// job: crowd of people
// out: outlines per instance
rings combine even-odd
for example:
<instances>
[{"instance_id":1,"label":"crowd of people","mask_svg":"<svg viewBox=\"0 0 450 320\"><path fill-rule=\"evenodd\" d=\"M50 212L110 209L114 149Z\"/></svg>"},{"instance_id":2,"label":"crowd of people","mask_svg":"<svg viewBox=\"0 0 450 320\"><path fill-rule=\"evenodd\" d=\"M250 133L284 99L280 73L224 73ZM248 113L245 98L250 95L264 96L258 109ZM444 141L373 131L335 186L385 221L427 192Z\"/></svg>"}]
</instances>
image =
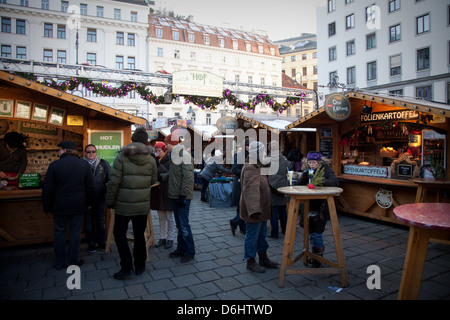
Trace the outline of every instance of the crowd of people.
<instances>
[{"instance_id":1,"label":"crowd of people","mask_svg":"<svg viewBox=\"0 0 450 320\"><path fill-rule=\"evenodd\" d=\"M97 147L91 143L84 147L84 157L78 159L75 142L65 140L59 144L59 159L50 164L43 185L43 200L44 212L52 212L54 221L54 239L55 269L61 269L71 265L81 265L85 262L79 258L82 225L83 220L89 254L105 248L106 237L105 212L107 207L114 210L114 225L113 232L120 259L120 270L112 276L119 280L127 279L134 274L138 276L145 271L147 254L145 234L150 209L157 211L159 222L159 239L154 246L169 249L175 245L175 231L177 231L175 250L169 253L169 257L180 258L182 263L190 261L195 257L195 244L189 220L190 205L193 198L194 186L194 167L191 154L175 134L169 134L166 138L151 145L145 128L139 127L134 132L129 143L119 151L112 166L97 155ZM209 182L219 172L233 175L232 205L236 207L236 216L229 220L232 235L236 234L237 228L244 236L244 260L247 264L247 269L257 273L265 272L266 268L277 268L278 264L268 258L269 244L266 237L278 238L286 232L288 198L276 190L289 184L286 169L296 171L295 182L300 185L308 184L313 175L321 171L324 186L338 186L338 181L334 173L320 153L316 151L308 152L306 160L298 150L290 152L287 157L281 154L278 142L273 140L267 145L247 138L238 142L231 169L224 167L221 150L216 150L207 158L199 175L202 181L201 201L205 201ZM323 256L324 248L322 234L329 216L328 208L323 200L311 200L310 212L300 214L308 214L310 221L310 238L313 253ZM272 160L278 164L277 172L269 175L264 174L264 169ZM133 228L134 245L131 253L127 236L130 220ZM320 261L310 260L312 267L320 267ZM65 239L69 229L68 247Z\"/></svg>"}]
</instances>

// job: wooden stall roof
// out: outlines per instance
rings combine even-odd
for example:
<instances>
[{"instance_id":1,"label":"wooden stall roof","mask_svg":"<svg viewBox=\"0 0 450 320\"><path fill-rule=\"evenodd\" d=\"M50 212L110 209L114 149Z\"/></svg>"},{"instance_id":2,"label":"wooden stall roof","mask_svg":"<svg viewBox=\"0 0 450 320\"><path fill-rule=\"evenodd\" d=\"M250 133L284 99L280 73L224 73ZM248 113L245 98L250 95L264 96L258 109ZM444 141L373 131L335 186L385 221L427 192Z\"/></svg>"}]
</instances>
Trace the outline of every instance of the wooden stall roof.
<instances>
[{"instance_id":1,"label":"wooden stall roof","mask_svg":"<svg viewBox=\"0 0 450 320\"><path fill-rule=\"evenodd\" d=\"M39 96L39 98L50 101L53 105L58 106L61 102L63 100L67 102L68 106L78 109L81 107L85 110L84 114L92 118L102 118L103 116L131 124L143 125L147 123L147 120L143 118L134 116L107 106L94 102L84 98L73 95L57 89L52 88L4 71L0 71L0 88L7 88L10 90L16 90L21 93L23 93L24 88L30 96Z\"/></svg>"},{"instance_id":2,"label":"wooden stall roof","mask_svg":"<svg viewBox=\"0 0 450 320\"><path fill-rule=\"evenodd\" d=\"M245 121L253 125L257 125L265 129L278 133L281 131L287 131L286 128L289 125L295 122L299 118L295 117L278 116L270 115L257 114L249 113L244 114L237 114L236 117L237 120L243 122ZM244 127L241 124L240 127Z\"/></svg>"},{"instance_id":3,"label":"wooden stall roof","mask_svg":"<svg viewBox=\"0 0 450 320\"><path fill-rule=\"evenodd\" d=\"M380 106L396 108L403 108L431 114L443 117L450 118L450 105L411 98L397 97L365 92L351 92L344 93L349 99L352 104L357 100L362 104L367 103L369 106L369 102L374 108ZM319 125L323 125L336 123L336 121L332 120L327 114L324 107L321 107L309 114L286 126L285 130L290 130L299 126L313 128ZM353 108L353 112L359 112L359 108Z\"/></svg>"}]
</instances>

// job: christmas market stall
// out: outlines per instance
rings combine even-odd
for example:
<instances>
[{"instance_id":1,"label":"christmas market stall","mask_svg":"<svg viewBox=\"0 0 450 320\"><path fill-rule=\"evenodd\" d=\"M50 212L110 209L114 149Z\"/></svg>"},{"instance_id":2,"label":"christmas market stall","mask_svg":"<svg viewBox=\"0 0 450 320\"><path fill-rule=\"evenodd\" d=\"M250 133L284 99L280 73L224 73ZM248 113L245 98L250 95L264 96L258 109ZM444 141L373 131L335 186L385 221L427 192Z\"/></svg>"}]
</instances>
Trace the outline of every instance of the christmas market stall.
<instances>
[{"instance_id":1,"label":"christmas market stall","mask_svg":"<svg viewBox=\"0 0 450 320\"><path fill-rule=\"evenodd\" d=\"M147 126L147 120L114 109L35 81L5 72L0 71L0 139L10 132L17 132L25 138L27 161L26 170L16 178L8 177L2 180L0 192L0 247L49 242L53 241L53 222L51 214L43 212L41 197L42 193L41 186L50 163L58 159L58 145L61 141L70 140L76 142L78 154L82 156L84 147L91 142L97 146L98 155L112 164L118 150L125 144L130 142L132 125Z\"/></svg>"},{"instance_id":2,"label":"christmas market stall","mask_svg":"<svg viewBox=\"0 0 450 320\"><path fill-rule=\"evenodd\" d=\"M344 191L336 202L337 210L395 223L401 223L393 216L393 209L399 205L416 202L416 197L421 202L450 202L449 163L450 150L449 141L450 105L407 98L363 92L359 92L335 93L328 96L324 106L288 125L285 129L304 128L316 128L316 134L314 138L314 149L318 150L330 161Z\"/></svg>"}]
</instances>

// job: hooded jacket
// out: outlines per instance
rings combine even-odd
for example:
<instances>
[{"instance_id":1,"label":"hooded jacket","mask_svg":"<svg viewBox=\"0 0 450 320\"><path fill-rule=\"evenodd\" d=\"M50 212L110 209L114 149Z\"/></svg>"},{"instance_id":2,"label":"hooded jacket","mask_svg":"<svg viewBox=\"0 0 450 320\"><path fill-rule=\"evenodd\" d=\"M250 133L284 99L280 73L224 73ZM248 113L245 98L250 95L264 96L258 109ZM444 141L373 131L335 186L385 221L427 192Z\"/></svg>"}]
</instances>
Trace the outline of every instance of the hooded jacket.
<instances>
[{"instance_id":1,"label":"hooded jacket","mask_svg":"<svg viewBox=\"0 0 450 320\"><path fill-rule=\"evenodd\" d=\"M145 215L150 212L151 186L157 182L157 167L155 159L152 155L154 151L153 147L145 145L139 142L133 142L122 148L115 160L111 171L109 183L107 183L106 203L107 207L115 208L115 214L134 216L132 215Z\"/></svg>"},{"instance_id":2,"label":"hooded jacket","mask_svg":"<svg viewBox=\"0 0 450 320\"><path fill-rule=\"evenodd\" d=\"M182 198L187 199L193 199L194 179L194 168L192 163L192 159L189 153L182 144L177 144L172 150L170 154L170 161L169 172L162 175L164 181L168 179L169 183L168 196L171 199L178 199Z\"/></svg>"}]
</instances>

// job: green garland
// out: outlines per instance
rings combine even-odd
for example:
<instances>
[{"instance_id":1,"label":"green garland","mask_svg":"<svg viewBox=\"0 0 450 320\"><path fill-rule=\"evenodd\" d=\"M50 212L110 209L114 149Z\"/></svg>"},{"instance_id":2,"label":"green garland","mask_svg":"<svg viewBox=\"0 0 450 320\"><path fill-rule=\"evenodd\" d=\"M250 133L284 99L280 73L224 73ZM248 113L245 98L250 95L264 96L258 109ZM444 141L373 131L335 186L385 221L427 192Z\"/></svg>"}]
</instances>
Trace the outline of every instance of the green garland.
<instances>
[{"instance_id":1,"label":"green garland","mask_svg":"<svg viewBox=\"0 0 450 320\"><path fill-rule=\"evenodd\" d=\"M48 81L46 80L40 81L33 74L27 73L17 73L17 75L47 86L53 88L64 91L71 91L77 89L81 86L90 91L103 97L122 97L127 96L129 92L134 91L138 93L142 99L157 105L164 103L164 95L155 96L152 91L147 89L147 85L133 82L124 82L118 87L109 86L105 80L100 83L83 77L72 77L68 80L58 82L54 80ZM303 101L306 96L305 92L297 94L297 97L286 98L284 102L280 103L274 100L274 98L267 94L259 94L250 101L246 102L239 99L228 89L223 91L222 97L206 97L190 95L183 96L185 100L185 104L191 103L198 106L202 109L215 110L221 102L226 101L236 109L242 109L254 112L257 104L265 103L275 111L281 113L290 107ZM171 94L172 99L176 98L180 95Z\"/></svg>"}]
</instances>

